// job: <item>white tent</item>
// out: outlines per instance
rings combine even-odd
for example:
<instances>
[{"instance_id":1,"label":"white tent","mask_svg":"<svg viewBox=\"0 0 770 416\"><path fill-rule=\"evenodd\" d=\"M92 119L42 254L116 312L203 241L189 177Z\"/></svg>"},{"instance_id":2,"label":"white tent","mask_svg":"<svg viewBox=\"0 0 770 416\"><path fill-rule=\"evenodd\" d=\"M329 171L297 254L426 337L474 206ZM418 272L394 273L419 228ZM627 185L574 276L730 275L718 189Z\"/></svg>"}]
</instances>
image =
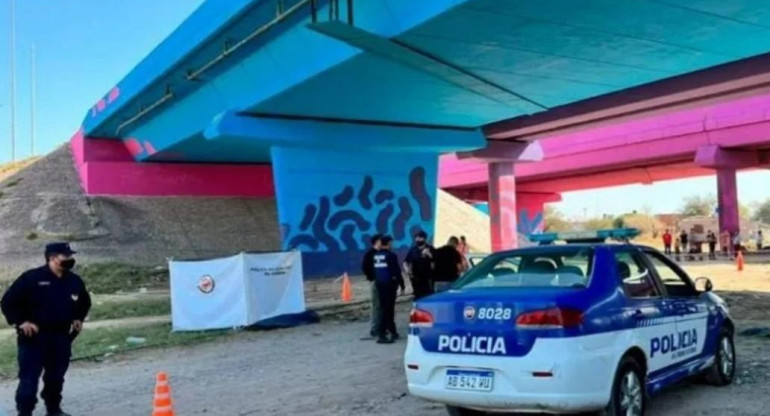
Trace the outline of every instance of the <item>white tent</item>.
<instances>
[{"instance_id":1,"label":"white tent","mask_svg":"<svg viewBox=\"0 0 770 416\"><path fill-rule=\"evenodd\" d=\"M171 282L172 322L173 330L180 331L231 328L251 325L262 320L285 314L305 312L302 266L300 251L283 253L242 253L233 257L201 261L169 261Z\"/></svg>"}]
</instances>

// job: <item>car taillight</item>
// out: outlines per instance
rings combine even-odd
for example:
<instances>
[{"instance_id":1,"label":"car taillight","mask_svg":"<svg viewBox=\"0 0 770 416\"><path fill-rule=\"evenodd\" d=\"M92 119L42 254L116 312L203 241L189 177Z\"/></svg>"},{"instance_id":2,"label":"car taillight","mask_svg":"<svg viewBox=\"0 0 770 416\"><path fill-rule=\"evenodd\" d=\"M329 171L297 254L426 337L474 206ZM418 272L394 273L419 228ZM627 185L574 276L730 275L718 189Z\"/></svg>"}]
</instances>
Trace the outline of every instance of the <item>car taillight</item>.
<instances>
[{"instance_id":1,"label":"car taillight","mask_svg":"<svg viewBox=\"0 0 770 416\"><path fill-rule=\"evenodd\" d=\"M433 318L432 314L426 311L416 308L411 311L409 320L410 326L429 327L433 325Z\"/></svg>"},{"instance_id":2,"label":"car taillight","mask_svg":"<svg viewBox=\"0 0 770 416\"><path fill-rule=\"evenodd\" d=\"M583 313L577 310L557 308L552 309L533 311L520 314L516 320L516 325L520 327L537 329L540 328L544 329L553 328L564 328L580 326L583 322Z\"/></svg>"}]
</instances>

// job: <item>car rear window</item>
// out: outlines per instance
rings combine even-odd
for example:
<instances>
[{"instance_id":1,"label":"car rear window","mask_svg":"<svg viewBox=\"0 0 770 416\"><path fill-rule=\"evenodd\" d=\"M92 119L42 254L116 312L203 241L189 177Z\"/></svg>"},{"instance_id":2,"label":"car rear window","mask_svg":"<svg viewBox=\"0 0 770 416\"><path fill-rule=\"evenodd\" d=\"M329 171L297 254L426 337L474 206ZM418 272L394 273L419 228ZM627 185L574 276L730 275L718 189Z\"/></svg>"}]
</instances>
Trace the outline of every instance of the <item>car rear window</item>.
<instances>
[{"instance_id":1,"label":"car rear window","mask_svg":"<svg viewBox=\"0 0 770 416\"><path fill-rule=\"evenodd\" d=\"M558 287L565 288L583 288L587 287L592 270L593 258L593 249L584 247L555 247L551 249L543 249L497 254L488 257L457 281L453 287L457 289L502 287L511 288Z\"/></svg>"}]
</instances>

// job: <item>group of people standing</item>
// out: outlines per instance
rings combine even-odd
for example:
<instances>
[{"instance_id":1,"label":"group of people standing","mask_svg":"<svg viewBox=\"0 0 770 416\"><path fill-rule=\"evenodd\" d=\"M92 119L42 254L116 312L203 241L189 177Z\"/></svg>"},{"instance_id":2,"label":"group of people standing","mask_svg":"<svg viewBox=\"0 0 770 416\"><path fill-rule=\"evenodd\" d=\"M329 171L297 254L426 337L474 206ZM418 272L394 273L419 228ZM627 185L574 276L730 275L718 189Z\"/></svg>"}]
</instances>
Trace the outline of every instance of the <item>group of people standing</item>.
<instances>
[{"instance_id":1,"label":"group of people standing","mask_svg":"<svg viewBox=\"0 0 770 416\"><path fill-rule=\"evenodd\" d=\"M741 238L739 233L730 233L725 231L718 238L714 231L709 230L706 235L706 241L709 251L709 259L716 260L716 254L717 244L719 243L723 252L727 255L731 253L736 253L742 249L742 245ZM678 236L674 237L668 228L662 236L664 247L665 254L678 256L682 253L700 253L699 246L696 247L697 242L691 241L687 232L683 229ZM762 251L763 243L763 238L762 231L758 230L755 236L757 249ZM674 248L672 253L672 243Z\"/></svg>"},{"instance_id":2,"label":"group of people standing","mask_svg":"<svg viewBox=\"0 0 770 416\"><path fill-rule=\"evenodd\" d=\"M399 338L395 323L395 304L399 287L403 295L405 288L405 276L410 280L415 300L419 299L446 288L453 283L468 266L465 254L467 254L467 244L464 238L450 237L446 245L437 249L428 243L428 235L423 231L417 231L413 237L414 243L407 253L402 266L399 262L398 255L391 250L392 237L385 235L376 235L371 238L371 247L364 255L362 262L362 272L371 283L372 315L370 335L376 339L378 343L393 343Z\"/></svg>"}]
</instances>

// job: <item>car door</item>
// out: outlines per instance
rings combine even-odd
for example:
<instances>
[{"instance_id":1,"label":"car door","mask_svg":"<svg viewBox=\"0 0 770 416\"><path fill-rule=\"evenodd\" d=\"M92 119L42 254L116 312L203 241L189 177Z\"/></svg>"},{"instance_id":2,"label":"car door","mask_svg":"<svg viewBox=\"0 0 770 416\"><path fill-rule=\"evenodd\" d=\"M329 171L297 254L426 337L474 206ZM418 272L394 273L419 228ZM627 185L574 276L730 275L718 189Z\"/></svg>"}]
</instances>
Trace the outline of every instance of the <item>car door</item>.
<instances>
[{"instance_id":1,"label":"car door","mask_svg":"<svg viewBox=\"0 0 770 416\"><path fill-rule=\"evenodd\" d=\"M676 331L676 314L671 304L664 298L662 289L653 275L643 254L639 249L630 246L616 251L615 256L616 267L626 299L623 316L631 320L635 342L646 354L648 361L648 371L652 375L666 368L669 364L661 352L661 334L668 333Z\"/></svg>"},{"instance_id":2,"label":"car door","mask_svg":"<svg viewBox=\"0 0 770 416\"><path fill-rule=\"evenodd\" d=\"M644 253L656 278L662 286L664 291L664 297L671 303L676 315L676 332L667 336L666 348L661 348L662 352L669 357L671 364L683 365L689 361L703 357L705 352L704 348L708 334L709 305L705 298L697 291L694 284L684 270L661 253L654 250L647 249Z\"/></svg>"}]
</instances>

